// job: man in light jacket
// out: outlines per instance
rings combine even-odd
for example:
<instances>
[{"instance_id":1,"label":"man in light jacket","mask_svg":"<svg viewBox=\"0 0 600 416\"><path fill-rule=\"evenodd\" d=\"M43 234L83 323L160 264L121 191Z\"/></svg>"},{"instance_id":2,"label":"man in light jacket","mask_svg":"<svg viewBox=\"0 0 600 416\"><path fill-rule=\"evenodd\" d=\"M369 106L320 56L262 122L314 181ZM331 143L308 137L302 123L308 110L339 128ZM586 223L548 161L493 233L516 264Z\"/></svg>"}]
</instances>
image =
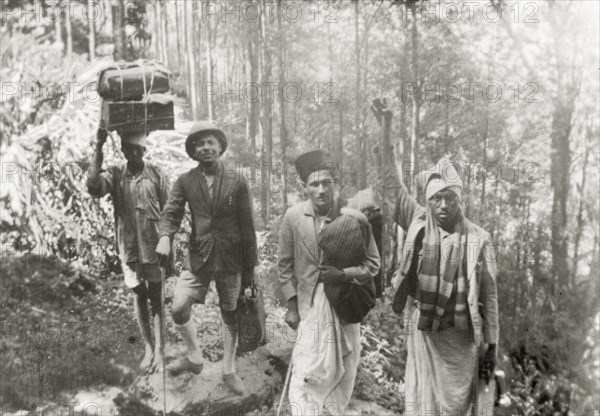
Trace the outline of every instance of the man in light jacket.
<instances>
[{"instance_id":1,"label":"man in light jacket","mask_svg":"<svg viewBox=\"0 0 600 416\"><path fill-rule=\"evenodd\" d=\"M360 324L345 323L339 319L324 293L322 280L333 280L341 282L358 282L373 279L379 271L380 259L374 239L370 234L366 257L361 265L341 270L331 266L322 266L322 253L318 245L319 232L341 213L337 195L336 166L320 150L302 154L294 163L304 185L308 200L286 210L280 230L279 244L280 252L278 265L280 285L287 302L286 323L299 332L292 356L292 371L289 388L289 401L293 415L320 414L324 413L342 415L349 402L354 385L360 354Z\"/></svg>"}]
</instances>

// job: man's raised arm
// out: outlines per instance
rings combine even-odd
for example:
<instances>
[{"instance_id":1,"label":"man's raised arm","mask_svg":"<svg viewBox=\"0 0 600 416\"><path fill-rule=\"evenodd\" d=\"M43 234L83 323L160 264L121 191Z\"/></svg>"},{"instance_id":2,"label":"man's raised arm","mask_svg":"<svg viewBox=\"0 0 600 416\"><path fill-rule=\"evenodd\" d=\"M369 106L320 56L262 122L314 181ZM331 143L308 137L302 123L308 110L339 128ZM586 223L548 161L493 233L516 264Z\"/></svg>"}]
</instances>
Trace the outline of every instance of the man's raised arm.
<instances>
[{"instance_id":1,"label":"man's raised arm","mask_svg":"<svg viewBox=\"0 0 600 416\"><path fill-rule=\"evenodd\" d=\"M385 183L386 189L396 194L397 196L393 220L405 230L407 230L415 214L416 210L422 208L412 196L402 181L401 178L396 161L395 153L392 148L390 151L386 152L387 159L386 163L387 169L386 168Z\"/></svg>"}]
</instances>

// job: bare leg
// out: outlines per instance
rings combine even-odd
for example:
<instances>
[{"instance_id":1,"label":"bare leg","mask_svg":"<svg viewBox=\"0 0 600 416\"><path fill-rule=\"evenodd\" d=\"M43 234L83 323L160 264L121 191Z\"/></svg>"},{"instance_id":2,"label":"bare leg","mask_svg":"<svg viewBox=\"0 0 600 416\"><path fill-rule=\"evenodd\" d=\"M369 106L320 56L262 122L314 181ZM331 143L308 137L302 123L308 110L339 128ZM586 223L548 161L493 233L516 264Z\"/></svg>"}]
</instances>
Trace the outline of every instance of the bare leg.
<instances>
[{"instance_id":1,"label":"bare leg","mask_svg":"<svg viewBox=\"0 0 600 416\"><path fill-rule=\"evenodd\" d=\"M223 336L224 353L223 364L223 373L226 374L235 373L235 359L234 355L236 350L237 336L236 326L224 324L225 330Z\"/></svg>"},{"instance_id":2,"label":"bare leg","mask_svg":"<svg viewBox=\"0 0 600 416\"><path fill-rule=\"evenodd\" d=\"M161 345L162 341L161 336L161 330L164 317L161 305L161 282L148 282L148 296L150 300L151 309L154 322L154 346L153 361L149 370L151 372L162 371L163 358Z\"/></svg>"},{"instance_id":3,"label":"bare leg","mask_svg":"<svg viewBox=\"0 0 600 416\"><path fill-rule=\"evenodd\" d=\"M237 338L237 334L236 325L225 324L225 330L223 336L224 351L223 366L223 379L228 387L237 394L242 395L246 394L246 390L243 382L239 376L235 371L235 362L234 356L236 348ZM224 312L229 315L236 312Z\"/></svg>"},{"instance_id":4,"label":"bare leg","mask_svg":"<svg viewBox=\"0 0 600 416\"><path fill-rule=\"evenodd\" d=\"M195 324L191 318L191 308L195 299L185 295L178 296L176 293L175 295L172 308L172 315L176 328L186 344L188 351L188 355L182 361L170 366L168 370L171 375L175 376L183 372L188 371L198 374L202 371L203 362L204 362L197 335Z\"/></svg>"},{"instance_id":5,"label":"bare leg","mask_svg":"<svg viewBox=\"0 0 600 416\"><path fill-rule=\"evenodd\" d=\"M134 295L134 307L137 321L145 346L145 354L140 366L141 369L146 371L150 369L153 359L153 344L148 307L148 298L147 291L144 281L133 289Z\"/></svg>"}]
</instances>

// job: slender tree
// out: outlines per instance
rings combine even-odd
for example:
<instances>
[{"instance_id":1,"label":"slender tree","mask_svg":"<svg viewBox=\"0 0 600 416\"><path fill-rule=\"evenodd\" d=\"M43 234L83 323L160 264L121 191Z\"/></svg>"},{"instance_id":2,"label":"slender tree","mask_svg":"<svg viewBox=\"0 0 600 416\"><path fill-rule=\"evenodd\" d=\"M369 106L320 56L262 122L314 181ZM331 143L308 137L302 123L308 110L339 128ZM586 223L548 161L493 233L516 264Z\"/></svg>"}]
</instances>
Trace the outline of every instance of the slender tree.
<instances>
[{"instance_id":1,"label":"slender tree","mask_svg":"<svg viewBox=\"0 0 600 416\"><path fill-rule=\"evenodd\" d=\"M247 42L248 55L250 75L250 85L254 86L258 85L259 79L259 48L258 50L260 31L260 25L252 22L249 25L249 31L250 31ZM249 129L250 147L252 155L256 155L256 137L258 132L258 128L260 107L260 101L254 97L247 97L250 109L249 120Z\"/></svg>"},{"instance_id":2,"label":"slender tree","mask_svg":"<svg viewBox=\"0 0 600 416\"><path fill-rule=\"evenodd\" d=\"M62 33L62 27L61 23L62 19L61 12L62 9L60 0L58 0L55 9L53 19L54 17L55 39L55 43L62 46L64 48L63 38Z\"/></svg>"},{"instance_id":3,"label":"slender tree","mask_svg":"<svg viewBox=\"0 0 600 416\"><path fill-rule=\"evenodd\" d=\"M68 7L65 7L65 18L66 40L67 40L66 45L66 52L67 62L70 66L72 62L73 48L72 22L71 8L69 4Z\"/></svg>"},{"instance_id":4,"label":"slender tree","mask_svg":"<svg viewBox=\"0 0 600 416\"><path fill-rule=\"evenodd\" d=\"M160 26L162 32L161 39L161 48L163 52L162 61L165 65L169 66L169 60L168 29L168 24L169 16L168 18L167 0L159 0L159 7L161 15L161 19Z\"/></svg>"},{"instance_id":5,"label":"slender tree","mask_svg":"<svg viewBox=\"0 0 600 416\"><path fill-rule=\"evenodd\" d=\"M261 118L262 134L261 182L261 207L262 219L266 225L270 217L271 199L271 191L270 187L272 166L272 96L270 89L272 85L271 76L272 67L271 58L271 50L269 38L267 7L265 7L265 0L263 0L261 6L261 16L260 20L262 55L262 84L264 91L262 97L262 114Z\"/></svg>"},{"instance_id":6,"label":"slender tree","mask_svg":"<svg viewBox=\"0 0 600 416\"><path fill-rule=\"evenodd\" d=\"M411 36L411 54L412 76L412 83L411 87L412 91L411 97L412 103L412 109L410 155L410 164L412 172L412 176L411 180L412 184L411 189L413 196L417 197L417 186L416 182L417 174L419 136L421 99L421 87L419 75L418 54L418 36L417 13L417 7L416 3L412 3L408 6L412 9Z\"/></svg>"},{"instance_id":7,"label":"slender tree","mask_svg":"<svg viewBox=\"0 0 600 416\"><path fill-rule=\"evenodd\" d=\"M281 189L283 205L283 212L287 211L288 201L287 194L288 190L287 185L287 171L285 167L286 160L288 135L286 120L286 97L284 97L285 74L286 65L285 52L287 45L286 38L286 34L283 29L282 24L282 0L278 0L278 10L277 19L279 43L278 54L279 80L279 93L280 133L281 157L282 164L281 173L282 185Z\"/></svg>"},{"instance_id":8,"label":"slender tree","mask_svg":"<svg viewBox=\"0 0 600 416\"><path fill-rule=\"evenodd\" d=\"M355 67L356 71L355 90L355 124L354 122L355 134L356 150L359 161L357 175L357 185L360 190L366 187L366 160L364 152L365 151L363 141L363 129L361 121L362 98L361 91L361 56L359 31L360 9L360 5L358 1L354 1L354 32L355 54Z\"/></svg>"},{"instance_id":9,"label":"slender tree","mask_svg":"<svg viewBox=\"0 0 600 416\"><path fill-rule=\"evenodd\" d=\"M206 30L206 65L206 69L207 81L210 86L214 81L213 71L214 67L213 58L213 43L216 37L216 27L214 28L212 27L211 20L210 16L207 16L205 24ZM207 98L208 116L210 120L215 118L214 110L214 106L213 93Z\"/></svg>"},{"instance_id":10,"label":"slender tree","mask_svg":"<svg viewBox=\"0 0 600 416\"><path fill-rule=\"evenodd\" d=\"M88 22L89 32L89 37L88 41L89 49L89 58L91 62L95 61L96 36L95 19L96 18L95 13L95 0L88 0L87 18Z\"/></svg>"},{"instance_id":11,"label":"slender tree","mask_svg":"<svg viewBox=\"0 0 600 416\"><path fill-rule=\"evenodd\" d=\"M196 80L197 76L196 71L196 50L194 41L195 37L193 13L193 6L194 2L188 1L184 2L184 14L186 30L186 36L185 43L187 50L186 54L188 63L187 71L188 73L188 82L189 100L191 105L192 117L195 119L199 118L198 94Z\"/></svg>"},{"instance_id":12,"label":"slender tree","mask_svg":"<svg viewBox=\"0 0 600 416\"><path fill-rule=\"evenodd\" d=\"M126 54L125 49L126 44L125 37L125 13L123 0L114 0L111 4L112 30L114 45L113 57L115 61L121 60L125 59Z\"/></svg>"},{"instance_id":13,"label":"slender tree","mask_svg":"<svg viewBox=\"0 0 600 416\"><path fill-rule=\"evenodd\" d=\"M588 137L593 137L592 128L588 125L584 139L585 141L584 158L582 165L582 178L580 183L577 187L579 191L579 201L576 222L576 226L574 238L574 246L571 270L572 270L571 287L576 284L577 280L580 244L584 226L583 213L585 204L587 169L590 151L588 140Z\"/></svg>"}]
</instances>

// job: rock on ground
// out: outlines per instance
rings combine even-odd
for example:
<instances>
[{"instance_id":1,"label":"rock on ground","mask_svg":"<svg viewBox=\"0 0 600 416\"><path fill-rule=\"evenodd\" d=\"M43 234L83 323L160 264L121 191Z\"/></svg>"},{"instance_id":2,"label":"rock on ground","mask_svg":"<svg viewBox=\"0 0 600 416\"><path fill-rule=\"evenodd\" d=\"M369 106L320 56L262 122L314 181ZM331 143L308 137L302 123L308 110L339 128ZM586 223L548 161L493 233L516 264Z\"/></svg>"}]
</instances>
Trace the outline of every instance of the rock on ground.
<instances>
[{"instance_id":1,"label":"rock on ground","mask_svg":"<svg viewBox=\"0 0 600 416\"><path fill-rule=\"evenodd\" d=\"M285 373L280 373L286 369L285 362L291 354L291 345L287 349L280 343L271 343L237 359L237 370L248 391L242 396L236 395L227 388L222 380L221 362L213 362L205 361L204 369L199 376L188 373L176 377L166 376L166 405L167 415L175 416L200 415L219 415L228 414L243 415L258 409L271 408L277 393L281 390ZM163 373L139 376L132 384L126 394L121 394L114 400L121 416L159 415L163 413ZM180 349L179 357L184 356L184 351Z\"/></svg>"}]
</instances>

